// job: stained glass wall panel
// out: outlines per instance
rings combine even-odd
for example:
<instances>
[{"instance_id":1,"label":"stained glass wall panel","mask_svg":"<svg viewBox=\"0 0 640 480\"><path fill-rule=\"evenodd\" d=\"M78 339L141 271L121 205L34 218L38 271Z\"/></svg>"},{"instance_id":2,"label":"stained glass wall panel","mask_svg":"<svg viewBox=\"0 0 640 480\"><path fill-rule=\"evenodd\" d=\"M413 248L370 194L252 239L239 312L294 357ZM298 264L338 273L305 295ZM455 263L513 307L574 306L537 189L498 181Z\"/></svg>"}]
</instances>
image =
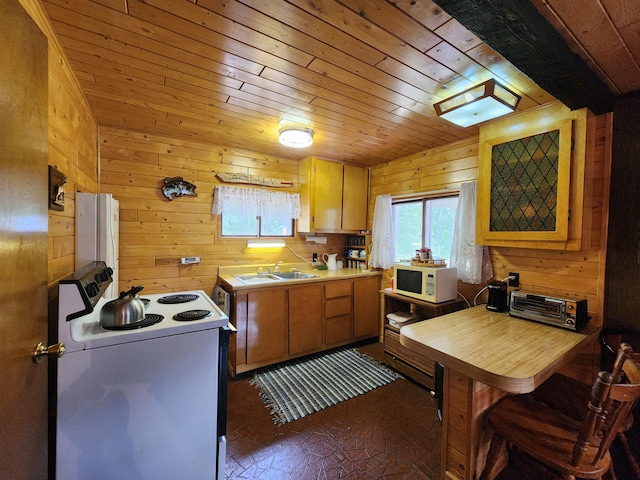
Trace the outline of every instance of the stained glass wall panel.
<instances>
[{"instance_id":1,"label":"stained glass wall panel","mask_svg":"<svg viewBox=\"0 0 640 480\"><path fill-rule=\"evenodd\" d=\"M493 232L555 232L557 215L560 130L554 130L492 146L491 163L491 201L489 229Z\"/></svg>"}]
</instances>

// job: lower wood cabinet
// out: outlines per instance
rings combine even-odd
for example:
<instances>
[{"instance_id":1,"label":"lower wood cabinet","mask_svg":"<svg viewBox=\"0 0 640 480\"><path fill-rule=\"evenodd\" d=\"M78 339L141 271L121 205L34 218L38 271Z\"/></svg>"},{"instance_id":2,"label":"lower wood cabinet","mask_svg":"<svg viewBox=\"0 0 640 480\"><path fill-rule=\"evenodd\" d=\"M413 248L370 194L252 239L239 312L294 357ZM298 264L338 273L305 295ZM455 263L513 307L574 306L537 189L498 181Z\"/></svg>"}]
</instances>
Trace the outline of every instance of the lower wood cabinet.
<instances>
[{"instance_id":1,"label":"lower wood cabinet","mask_svg":"<svg viewBox=\"0 0 640 480\"><path fill-rule=\"evenodd\" d=\"M261 287L233 292L233 304L231 320L238 332L233 336L229 350L229 364L232 375L238 374L297 357L333 348L380 335L379 296L380 276L368 276L278 287Z\"/></svg>"},{"instance_id":2,"label":"lower wood cabinet","mask_svg":"<svg viewBox=\"0 0 640 480\"><path fill-rule=\"evenodd\" d=\"M315 283L307 286L293 287L289 289L288 313L289 319L289 355L294 356L320 350L323 346L323 330L324 326L323 311L323 285Z\"/></svg>"},{"instance_id":3,"label":"lower wood cabinet","mask_svg":"<svg viewBox=\"0 0 640 480\"><path fill-rule=\"evenodd\" d=\"M384 354L383 359L385 363L429 389L435 392L435 361L415 352L400 344L400 329L390 324L387 318L387 314L400 311L418 315L418 321L426 321L431 318L463 309L465 305L463 300L455 300L436 304L415 299L394 292L390 290L384 290L381 294L381 321L384 326Z\"/></svg>"},{"instance_id":4,"label":"lower wood cabinet","mask_svg":"<svg viewBox=\"0 0 640 480\"><path fill-rule=\"evenodd\" d=\"M246 352L248 364L257 364L279 359L287 353L287 321L285 313L286 299L286 291L277 289L250 292L246 295L247 307L246 330L246 337L247 345Z\"/></svg>"},{"instance_id":5,"label":"lower wood cabinet","mask_svg":"<svg viewBox=\"0 0 640 480\"><path fill-rule=\"evenodd\" d=\"M368 277L360 279L354 283L353 288L354 307L353 314L353 334L355 339L362 339L380 336L379 301L380 277Z\"/></svg>"}]
</instances>

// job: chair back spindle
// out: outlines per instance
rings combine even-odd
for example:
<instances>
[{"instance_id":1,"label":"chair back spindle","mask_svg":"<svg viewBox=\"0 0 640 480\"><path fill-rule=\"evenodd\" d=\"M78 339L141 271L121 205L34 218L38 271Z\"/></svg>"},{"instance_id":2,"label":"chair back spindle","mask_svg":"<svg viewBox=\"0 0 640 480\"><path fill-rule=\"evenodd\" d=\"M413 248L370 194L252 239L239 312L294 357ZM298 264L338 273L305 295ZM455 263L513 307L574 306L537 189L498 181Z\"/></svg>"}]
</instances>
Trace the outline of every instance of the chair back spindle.
<instances>
[{"instance_id":1,"label":"chair back spindle","mask_svg":"<svg viewBox=\"0 0 640 480\"><path fill-rule=\"evenodd\" d=\"M596 434L599 426L602 422L605 402L608 397L613 380L612 374L602 371L598 374L591 391L591 398L588 404L588 413L581 430L579 431L577 440L574 447L571 464L575 466L579 464Z\"/></svg>"}]
</instances>

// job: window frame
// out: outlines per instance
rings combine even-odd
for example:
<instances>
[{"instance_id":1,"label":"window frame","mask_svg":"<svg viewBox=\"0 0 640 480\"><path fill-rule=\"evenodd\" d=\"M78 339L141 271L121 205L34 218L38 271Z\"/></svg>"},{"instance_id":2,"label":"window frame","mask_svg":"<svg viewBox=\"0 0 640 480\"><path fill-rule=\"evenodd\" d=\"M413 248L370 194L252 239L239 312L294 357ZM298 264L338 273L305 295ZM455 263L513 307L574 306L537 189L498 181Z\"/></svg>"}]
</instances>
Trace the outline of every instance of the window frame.
<instances>
[{"instance_id":1,"label":"window frame","mask_svg":"<svg viewBox=\"0 0 640 480\"><path fill-rule=\"evenodd\" d=\"M263 234L262 231L262 220L263 216L258 215L255 217L257 221L257 234L245 234L247 235L239 234L225 234L223 229L224 221L224 211L220 217L220 237L226 239L241 239L264 238L294 238L296 234L296 219L291 218L291 233L283 235Z\"/></svg>"},{"instance_id":2,"label":"window frame","mask_svg":"<svg viewBox=\"0 0 640 480\"><path fill-rule=\"evenodd\" d=\"M410 195L392 196L392 210L395 211L394 206L403 203L422 202L422 223L421 227L422 247L426 247L425 243L427 238L427 228L431 224L427 225L427 213L426 202L450 197L454 197L459 200L460 193L459 189L449 189L445 190L442 190L430 192L424 192ZM397 233L395 219L393 228L394 238L396 237ZM398 259L398 253L396 253L395 263L405 259ZM450 258L447 258L449 263Z\"/></svg>"}]
</instances>

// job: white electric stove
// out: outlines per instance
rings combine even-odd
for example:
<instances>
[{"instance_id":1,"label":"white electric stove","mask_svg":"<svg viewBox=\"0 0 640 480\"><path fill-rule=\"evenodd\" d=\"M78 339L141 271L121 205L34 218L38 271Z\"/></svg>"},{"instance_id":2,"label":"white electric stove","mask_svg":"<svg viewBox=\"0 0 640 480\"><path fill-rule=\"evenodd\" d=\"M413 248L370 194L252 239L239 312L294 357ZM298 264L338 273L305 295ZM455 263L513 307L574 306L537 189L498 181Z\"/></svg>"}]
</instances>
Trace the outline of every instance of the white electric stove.
<instances>
[{"instance_id":1,"label":"white electric stove","mask_svg":"<svg viewBox=\"0 0 640 480\"><path fill-rule=\"evenodd\" d=\"M140 291L140 298L149 300L144 321L113 330L101 327L99 323L101 307L110 299L101 296L111 282L110 272L104 262L94 262L59 283L58 342L64 343L66 351L57 363L56 437L55 441L56 475L57 480L92 479L224 479L226 404L226 364L229 329L228 318L203 290L146 295Z\"/></svg>"}]
</instances>

